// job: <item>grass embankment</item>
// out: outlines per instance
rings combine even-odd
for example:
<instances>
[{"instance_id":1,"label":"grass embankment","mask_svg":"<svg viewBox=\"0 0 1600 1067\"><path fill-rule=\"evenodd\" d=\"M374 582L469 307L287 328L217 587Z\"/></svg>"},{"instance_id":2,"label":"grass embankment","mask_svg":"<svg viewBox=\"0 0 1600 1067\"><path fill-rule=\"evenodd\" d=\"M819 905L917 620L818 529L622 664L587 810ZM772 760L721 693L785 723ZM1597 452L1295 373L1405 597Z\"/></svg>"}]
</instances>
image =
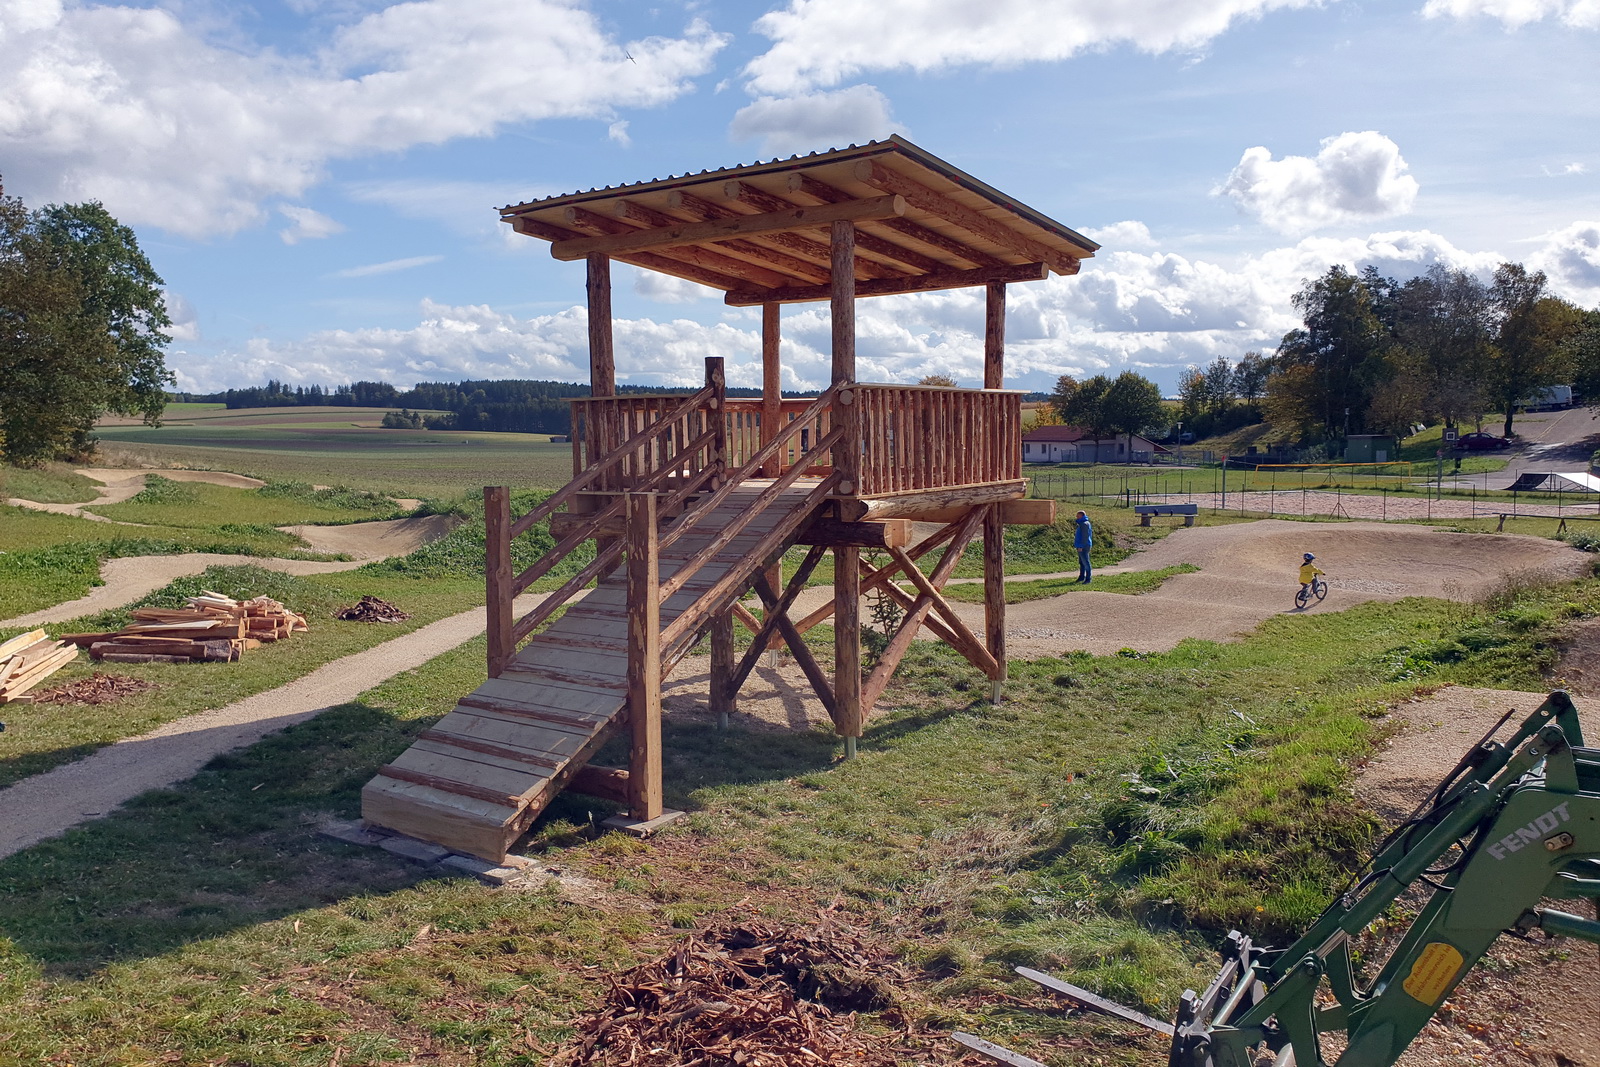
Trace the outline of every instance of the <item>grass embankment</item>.
<instances>
[{"instance_id":1,"label":"grass embankment","mask_svg":"<svg viewBox=\"0 0 1600 1067\"><path fill-rule=\"evenodd\" d=\"M302 524L342 524L393 519L404 513L388 496L340 487L319 490L304 482L272 482L260 488L232 488L205 483L174 481L151 472L142 491L126 502L95 508L96 513L116 521L165 526L196 528L215 525L222 516L247 517L252 524L271 527Z\"/></svg>"},{"instance_id":2,"label":"grass embankment","mask_svg":"<svg viewBox=\"0 0 1600 1067\"><path fill-rule=\"evenodd\" d=\"M1020 603L1085 591L1137 595L1156 590L1172 575L1197 572L1199 568L1188 563L1159 569L1096 575L1091 584L1082 585L1073 577L1043 579L1032 581L1008 581L1005 586L1007 603ZM945 599L973 603L984 603L983 587L976 584L949 585L944 591Z\"/></svg>"},{"instance_id":3,"label":"grass embankment","mask_svg":"<svg viewBox=\"0 0 1600 1067\"><path fill-rule=\"evenodd\" d=\"M43 503L62 504L74 504L87 502L97 497L100 483L79 474L70 465L63 463L49 463L33 468L24 468L0 463L0 501L17 498Z\"/></svg>"},{"instance_id":4,"label":"grass embankment","mask_svg":"<svg viewBox=\"0 0 1600 1067\"><path fill-rule=\"evenodd\" d=\"M443 1064L541 1064L567 1035L570 1016L599 997L606 972L666 947L682 927L758 914L805 918L824 908L872 931L917 970L901 1008L928 1029L972 1028L1058 1065L1146 1062L1155 1046L1095 1019L1048 1010L1009 977L1015 963L1049 968L1114 997L1163 1011L1215 966L1206 946L1231 924L1281 943L1340 889L1375 828L1350 797L1350 764L1365 753L1388 700L1449 680L1537 689L1555 628L1566 618L1600 613L1600 582L1511 590L1479 609L1418 599L1269 621L1239 644L1188 641L1168 653L1015 662L1004 707L984 704L985 681L946 648L916 645L853 762L838 764L839 742L826 732L727 732L669 721L665 731L668 804L693 811L688 828L646 845L612 835L589 841L590 819L608 806L565 794L536 829L543 864L590 879L586 905L563 904L554 890L496 892L465 879L438 879L387 855L317 839L316 819L357 814L361 784L482 677L481 644L446 655L308 723L214 763L193 780L0 863L0 1039L18 1061L345 1064L424 1059Z\"/></svg>"}]
</instances>

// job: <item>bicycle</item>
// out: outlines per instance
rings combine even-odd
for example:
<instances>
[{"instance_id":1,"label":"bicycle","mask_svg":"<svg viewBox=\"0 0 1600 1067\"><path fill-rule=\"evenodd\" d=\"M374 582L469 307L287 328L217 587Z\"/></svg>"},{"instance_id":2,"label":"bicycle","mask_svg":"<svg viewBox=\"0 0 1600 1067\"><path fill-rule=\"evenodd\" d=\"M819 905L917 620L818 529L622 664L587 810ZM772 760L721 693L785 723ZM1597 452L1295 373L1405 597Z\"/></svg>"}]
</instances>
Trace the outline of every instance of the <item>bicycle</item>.
<instances>
[{"instance_id":1,"label":"bicycle","mask_svg":"<svg viewBox=\"0 0 1600 1067\"><path fill-rule=\"evenodd\" d=\"M1303 586L1296 592L1295 603L1298 609L1304 609L1313 597L1318 601L1323 600L1327 593L1328 587L1321 574L1313 577L1312 582L1307 586Z\"/></svg>"}]
</instances>

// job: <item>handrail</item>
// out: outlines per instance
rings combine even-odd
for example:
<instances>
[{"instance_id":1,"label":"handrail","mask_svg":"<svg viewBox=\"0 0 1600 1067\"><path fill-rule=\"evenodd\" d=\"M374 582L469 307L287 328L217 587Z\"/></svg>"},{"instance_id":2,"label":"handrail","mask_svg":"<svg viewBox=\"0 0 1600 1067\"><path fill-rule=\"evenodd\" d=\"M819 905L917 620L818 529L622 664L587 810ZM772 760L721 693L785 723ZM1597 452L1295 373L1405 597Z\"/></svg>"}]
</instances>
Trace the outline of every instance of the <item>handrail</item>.
<instances>
[{"instance_id":1,"label":"handrail","mask_svg":"<svg viewBox=\"0 0 1600 1067\"><path fill-rule=\"evenodd\" d=\"M592 463L574 476L570 482L534 509L513 523L510 535L512 539L525 533L537 523L547 518L561 505L566 503L599 475L620 463L630 453L636 450L661 432L661 428L683 417L714 396L715 388L709 385L686 399L669 413L624 440L598 461ZM610 398L578 398L582 400L604 400Z\"/></svg>"}]
</instances>

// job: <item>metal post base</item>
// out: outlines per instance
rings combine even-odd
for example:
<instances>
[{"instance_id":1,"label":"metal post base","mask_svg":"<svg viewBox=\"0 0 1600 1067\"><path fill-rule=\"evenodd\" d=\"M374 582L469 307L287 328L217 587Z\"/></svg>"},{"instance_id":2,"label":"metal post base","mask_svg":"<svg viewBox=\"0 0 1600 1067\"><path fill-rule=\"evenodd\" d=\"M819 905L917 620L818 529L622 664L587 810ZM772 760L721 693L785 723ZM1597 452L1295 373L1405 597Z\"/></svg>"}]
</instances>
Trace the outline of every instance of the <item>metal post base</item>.
<instances>
[{"instance_id":1,"label":"metal post base","mask_svg":"<svg viewBox=\"0 0 1600 1067\"><path fill-rule=\"evenodd\" d=\"M848 735L844 740L845 742L845 759L852 759L856 757L857 753L857 738Z\"/></svg>"}]
</instances>

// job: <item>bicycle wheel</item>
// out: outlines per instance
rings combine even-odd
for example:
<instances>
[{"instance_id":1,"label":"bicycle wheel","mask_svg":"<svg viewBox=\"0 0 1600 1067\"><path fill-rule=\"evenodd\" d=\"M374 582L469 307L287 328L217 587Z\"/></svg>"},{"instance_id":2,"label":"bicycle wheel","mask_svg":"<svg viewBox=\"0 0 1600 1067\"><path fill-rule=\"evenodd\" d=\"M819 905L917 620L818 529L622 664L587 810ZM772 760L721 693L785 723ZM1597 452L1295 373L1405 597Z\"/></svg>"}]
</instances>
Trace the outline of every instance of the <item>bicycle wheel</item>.
<instances>
[{"instance_id":1,"label":"bicycle wheel","mask_svg":"<svg viewBox=\"0 0 1600 1067\"><path fill-rule=\"evenodd\" d=\"M1307 589L1303 587L1297 591L1295 598L1295 603L1297 608L1302 608L1306 607L1309 598Z\"/></svg>"},{"instance_id":2,"label":"bicycle wheel","mask_svg":"<svg viewBox=\"0 0 1600 1067\"><path fill-rule=\"evenodd\" d=\"M1318 601L1323 600L1327 594L1328 586L1326 582L1319 579L1315 584L1314 589L1315 596Z\"/></svg>"}]
</instances>

